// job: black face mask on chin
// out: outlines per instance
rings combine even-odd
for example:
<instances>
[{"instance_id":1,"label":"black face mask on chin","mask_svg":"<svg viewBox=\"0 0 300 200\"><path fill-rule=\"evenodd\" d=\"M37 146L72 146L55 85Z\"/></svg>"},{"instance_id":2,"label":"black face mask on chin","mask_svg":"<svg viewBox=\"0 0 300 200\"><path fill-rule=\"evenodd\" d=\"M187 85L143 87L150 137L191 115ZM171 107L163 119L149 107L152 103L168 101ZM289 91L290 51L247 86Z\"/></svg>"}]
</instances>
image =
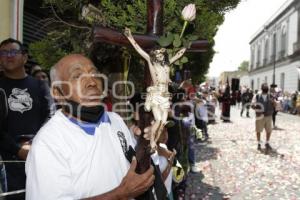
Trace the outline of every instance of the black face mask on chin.
<instances>
[{"instance_id":1,"label":"black face mask on chin","mask_svg":"<svg viewBox=\"0 0 300 200\"><path fill-rule=\"evenodd\" d=\"M65 100L66 102L66 104L62 106L64 111L72 116L81 120L81 121L93 123L97 123L102 116L104 112L104 107L103 105L89 106L83 106L76 102L72 100ZM64 96L61 90L58 87L58 91Z\"/></svg>"},{"instance_id":2,"label":"black face mask on chin","mask_svg":"<svg viewBox=\"0 0 300 200\"><path fill-rule=\"evenodd\" d=\"M70 105L63 106L65 112L81 120L81 121L93 123L97 123L103 114L104 113L104 109L103 105L92 106L88 107L87 106L83 106L76 102L71 100L67 100L66 102Z\"/></svg>"}]
</instances>

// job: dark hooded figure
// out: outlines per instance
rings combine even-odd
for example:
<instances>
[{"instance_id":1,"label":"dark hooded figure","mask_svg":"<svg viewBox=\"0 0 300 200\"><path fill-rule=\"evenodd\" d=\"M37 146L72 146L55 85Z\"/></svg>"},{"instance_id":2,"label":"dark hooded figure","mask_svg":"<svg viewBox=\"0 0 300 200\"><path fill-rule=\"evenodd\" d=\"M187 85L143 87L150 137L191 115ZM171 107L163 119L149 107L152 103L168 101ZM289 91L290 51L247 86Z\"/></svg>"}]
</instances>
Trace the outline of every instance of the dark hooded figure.
<instances>
[{"instance_id":1,"label":"dark hooded figure","mask_svg":"<svg viewBox=\"0 0 300 200\"><path fill-rule=\"evenodd\" d=\"M230 87L227 83L225 91L223 94L222 99L222 111L221 118L223 121L224 122L230 122L230 107L231 103L230 92Z\"/></svg>"}]
</instances>

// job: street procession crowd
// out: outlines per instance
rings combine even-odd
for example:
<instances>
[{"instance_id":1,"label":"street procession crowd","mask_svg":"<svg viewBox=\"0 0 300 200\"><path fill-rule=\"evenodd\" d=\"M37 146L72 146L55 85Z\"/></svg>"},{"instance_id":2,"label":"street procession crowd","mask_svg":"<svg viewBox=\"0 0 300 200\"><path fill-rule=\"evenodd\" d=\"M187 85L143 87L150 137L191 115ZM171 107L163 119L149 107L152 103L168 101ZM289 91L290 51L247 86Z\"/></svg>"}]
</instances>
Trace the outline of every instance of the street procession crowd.
<instances>
[{"instance_id":1,"label":"street procession crowd","mask_svg":"<svg viewBox=\"0 0 300 200\"><path fill-rule=\"evenodd\" d=\"M254 109L256 114L257 149L262 150L262 144L260 134L265 129L267 134L265 146L266 150L273 150L269 142L273 128L276 128L276 112L284 112L296 115L300 113L300 94L296 91L292 93L284 92L274 85L262 84L260 91L253 91L246 86L239 87L236 91L231 89L228 83L215 89L208 84L193 84L190 79L179 82L173 82L169 85L171 108L168 117L168 121L163 132L157 141L156 151L151 154L152 164L148 170L141 174L136 173L137 161L135 156L127 156L134 153L135 147L142 132L151 129L151 125L144 130L140 130L136 123L140 117L136 111L132 120L124 120L113 110L113 101L110 95L99 98L104 92L102 79L91 60L82 55L76 54L67 55L60 60L52 67L50 73L37 66L25 67L28 57L27 51L21 42L13 39L8 39L1 42L0 47L0 64L1 68L0 83L0 185L0 199L27 199L31 200L52 199L141 199L140 195L148 191L150 198L154 196L158 199L184 199L185 189L185 181L188 173L197 173L201 170L196 167L195 152L197 143L206 143L210 140L208 124L216 124L216 109L220 108L221 114L220 119L225 123L230 123L230 107L235 106L241 110L239 115L250 117L249 109ZM136 93L133 98L127 100L134 105L143 104L144 100L141 93Z\"/></svg>"}]
</instances>

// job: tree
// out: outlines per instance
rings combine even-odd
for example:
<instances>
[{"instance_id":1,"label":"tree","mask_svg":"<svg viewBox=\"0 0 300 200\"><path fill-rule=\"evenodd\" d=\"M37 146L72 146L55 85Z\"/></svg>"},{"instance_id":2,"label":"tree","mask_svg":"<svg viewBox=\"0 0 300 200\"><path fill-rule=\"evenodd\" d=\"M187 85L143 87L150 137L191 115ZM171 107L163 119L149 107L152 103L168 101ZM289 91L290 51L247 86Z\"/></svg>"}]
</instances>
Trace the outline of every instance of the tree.
<instances>
[{"instance_id":1,"label":"tree","mask_svg":"<svg viewBox=\"0 0 300 200\"><path fill-rule=\"evenodd\" d=\"M53 15L43 23L48 27L49 32L46 38L39 42L30 45L30 51L36 61L47 68L53 65L59 58L69 53L84 53L92 58L96 65L102 71L123 71L121 59L125 49L117 46L107 45L103 44L91 45L92 27L96 24L121 30L126 26L130 28L134 33L146 33L146 0L103 0L99 1L93 0L44 0L44 6L52 10ZM194 0L197 7L197 15L196 20L187 27L187 34L192 33L202 39L207 39L210 43L210 47L206 53L196 54L187 54L189 61L183 66L191 69L193 78L199 81L203 81L208 70L209 66L214 54L213 47L214 43L213 39L219 27L223 22L225 13L237 6L240 0ZM183 7L188 4L191 0L169 0L164 2L164 32L180 32L182 23L178 23ZM143 68L139 57L134 51L129 50L132 56L129 74L129 78L138 79L132 81L139 81L143 73ZM95 12L91 15L85 18L82 17L82 6L92 3L101 12Z\"/></svg>"},{"instance_id":2,"label":"tree","mask_svg":"<svg viewBox=\"0 0 300 200\"><path fill-rule=\"evenodd\" d=\"M240 65L239 64L238 71L248 71L249 63L249 61L243 61Z\"/></svg>"}]
</instances>

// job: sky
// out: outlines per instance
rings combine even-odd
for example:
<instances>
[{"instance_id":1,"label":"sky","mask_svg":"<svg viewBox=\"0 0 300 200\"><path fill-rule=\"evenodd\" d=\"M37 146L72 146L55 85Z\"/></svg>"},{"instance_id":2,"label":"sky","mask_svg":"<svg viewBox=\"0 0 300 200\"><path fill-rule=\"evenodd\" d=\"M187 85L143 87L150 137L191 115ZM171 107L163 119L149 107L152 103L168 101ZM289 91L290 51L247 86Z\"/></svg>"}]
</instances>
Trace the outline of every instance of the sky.
<instances>
[{"instance_id":1,"label":"sky","mask_svg":"<svg viewBox=\"0 0 300 200\"><path fill-rule=\"evenodd\" d=\"M249 60L250 56L250 48L249 43L252 37L272 16L287 0L242 0L242 2L233 10L229 12L225 15L225 19L224 23L220 26L216 36L215 37L215 45L214 49L216 53L210 66L208 76L212 77L216 77L220 75L223 71L233 71L237 69L241 62L245 60Z\"/></svg>"}]
</instances>

